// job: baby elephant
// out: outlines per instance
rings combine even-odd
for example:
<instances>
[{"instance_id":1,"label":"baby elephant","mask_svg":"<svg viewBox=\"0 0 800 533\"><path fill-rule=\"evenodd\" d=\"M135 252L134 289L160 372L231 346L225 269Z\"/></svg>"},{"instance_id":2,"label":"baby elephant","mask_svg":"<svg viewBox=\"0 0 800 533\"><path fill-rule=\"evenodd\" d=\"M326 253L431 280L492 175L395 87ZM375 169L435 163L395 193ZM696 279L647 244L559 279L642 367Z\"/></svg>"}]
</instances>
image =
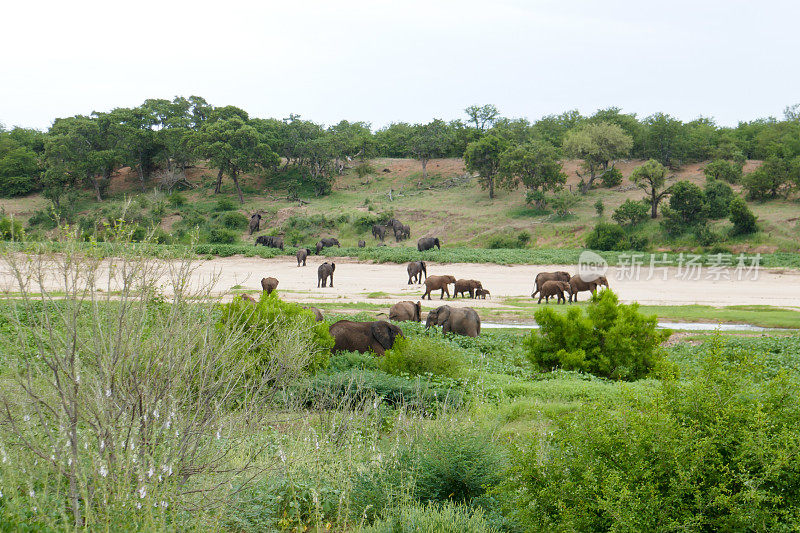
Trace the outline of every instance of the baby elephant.
<instances>
[{"instance_id":1,"label":"baby elephant","mask_svg":"<svg viewBox=\"0 0 800 533\"><path fill-rule=\"evenodd\" d=\"M354 351L366 353L371 351L380 356L384 355L385 350L391 349L397 336L403 337L403 332L399 327L386 321L362 322L357 322L346 320L340 320L330 326L329 332L336 340L331 352L344 351Z\"/></svg>"},{"instance_id":2,"label":"baby elephant","mask_svg":"<svg viewBox=\"0 0 800 533\"><path fill-rule=\"evenodd\" d=\"M389 316L390 320L397 321L408 321L421 322L421 302L402 301L395 304L390 308Z\"/></svg>"},{"instance_id":3,"label":"baby elephant","mask_svg":"<svg viewBox=\"0 0 800 533\"><path fill-rule=\"evenodd\" d=\"M555 296L558 303L566 303L566 299L564 295L565 290L571 297L571 290L569 282L559 281L554 281L547 281L542 284L539 290L539 298L537 303L541 303L541 299L544 297L549 304L549 298Z\"/></svg>"},{"instance_id":4,"label":"baby elephant","mask_svg":"<svg viewBox=\"0 0 800 533\"><path fill-rule=\"evenodd\" d=\"M415 261L408 264L407 270L409 277L408 284L411 285L413 280L413 283L423 283L423 273L427 280L426 263L423 261Z\"/></svg>"},{"instance_id":5,"label":"baby elephant","mask_svg":"<svg viewBox=\"0 0 800 533\"><path fill-rule=\"evenodd\" d=\"M358 243L358 247L360 248L364 248L366 246L366 242L363 240L359 240Z\"/></svg>"},{"instance_id":6,"label":"baby elephant","mask_svg":"<svg viewBox=\"0 0 800 533\"><path fill-rule=\"evenodd\" d=\"M333 275L335 268L335 263L331 262L332 263L325 262L318 267L318 287L326 287L328 278L330 278L330 287L333 287Z\"/></svg>"},{"instance_id":7,"label":"baby elephant","mask_svg":"<svg viewBox=\"0 0 800 533\"><path fill-rule=\"evenodd\" d=\"M490 296L490 291L486 289L480 288L479 288L475 290L475 297L477 298L484 299L487 297L485 296Z\"/></svg>"},{"instance_id":8,"label":"baby elephant","mask_svg":"<svg viewBox=\"0 0 800 533\"><path fill-rule=\"evenodd\" d=\"M262 278L261 282L262 288L268 295L276 289L279 283L277 279L273 277L265 277L267 278Z\"/></svg>"},{"instance_id":9,"label":"baby elephant","mask_svg":"<svg viewBox=\"0 0 800 533\"><path fill-rule=\"evenodd\" d=\"M311 250L307 248L301 248L297 250L296 256L298 264L298 267L302 266L306 266L307 257L311 254Z\"/></svg>"},{"instance_id":10,"label":"baby elephant","mask_svg":"<svg viewBox=\"0 0 800 533\"><path fill-rule=\"evenodd\" d=\"M464 298L464 293L469 293L470 298L475 298L475 291L478 289L482 289L482 285L480 281L474 280L469 280L461 279L456 281L454 291L454 296L460 295Z\"/></svg>"}]
</instances>

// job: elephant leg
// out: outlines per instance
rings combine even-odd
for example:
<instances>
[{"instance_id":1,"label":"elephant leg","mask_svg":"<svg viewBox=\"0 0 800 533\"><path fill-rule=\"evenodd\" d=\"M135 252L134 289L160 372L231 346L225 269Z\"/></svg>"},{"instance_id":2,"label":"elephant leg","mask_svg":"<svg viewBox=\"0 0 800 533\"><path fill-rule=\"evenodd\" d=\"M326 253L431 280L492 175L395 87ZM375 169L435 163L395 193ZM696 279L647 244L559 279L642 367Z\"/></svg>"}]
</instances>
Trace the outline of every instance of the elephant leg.
<instances>
[{"instance_id":1,"label":"elephant leg","mask_svg":"<svg viewBox=\"0 0 800 533\"><path fill-rule=\"evenodd\" d=\"M446 289L442 288L441 291L440 299L443 299L444 298L444 294L445 290ZM448 296L449 298L449 293Z\"/></svg>"},{"instance_id":2,"label":"elephant leg","mask_svg":"<svg viewBox=\"0 0 800 533\"><path fill-rule=\"evenodd\" d=\"M330 287L332 288L334 287L333 282L333 274L331 274L330 277Z\"/></svg>"}]
</instances>

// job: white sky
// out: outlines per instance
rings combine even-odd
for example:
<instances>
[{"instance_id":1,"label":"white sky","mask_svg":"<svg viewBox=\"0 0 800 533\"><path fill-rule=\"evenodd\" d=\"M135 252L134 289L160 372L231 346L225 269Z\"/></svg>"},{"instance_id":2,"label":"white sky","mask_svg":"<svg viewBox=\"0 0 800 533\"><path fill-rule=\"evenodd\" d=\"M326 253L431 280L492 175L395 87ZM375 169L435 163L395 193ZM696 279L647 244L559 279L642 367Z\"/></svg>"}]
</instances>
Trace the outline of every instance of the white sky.
<instances>
[{"instance_id":1,"label":"white sky","mask_svg":"<svg viewBox=\"0 0 800 533\"><path fill-rule=\"evenodd\" d=\"M292 113L329 125L343 119L370 121L375 128L396 121L421 122L435 118L463 118L463 109L470 104L495 103L503 116L535 118L576 108L585 113L613 105L643 116L662 110L687 121L704 114L725 125L767 116L781 116L785 106L800 102L800 2L769 0L482 0L296 0L249 2L240 0L206 1L136 0L70 1L3 0L0 12L0 123L47 129L54 118L141 104L146 98L201 95L214 105L237 105L254 116L283 118Z\"/></svg>"}]
</instances>

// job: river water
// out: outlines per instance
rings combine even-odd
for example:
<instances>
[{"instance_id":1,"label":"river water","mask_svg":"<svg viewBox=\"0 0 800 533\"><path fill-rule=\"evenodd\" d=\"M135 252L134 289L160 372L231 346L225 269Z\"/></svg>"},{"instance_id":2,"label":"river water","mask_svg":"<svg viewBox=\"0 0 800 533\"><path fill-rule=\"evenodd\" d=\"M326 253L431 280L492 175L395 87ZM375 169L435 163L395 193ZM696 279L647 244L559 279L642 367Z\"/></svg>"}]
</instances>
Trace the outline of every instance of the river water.
<instances>
[{"instance_id":1,"label":"river water","mask_svg":"<svg viewBox=\"0 0 800 533\"><path fill-rule=\"evenodd\" d=\"M748 331L752 332L773 331L781 330L781 328L769 328L745 324L715 323L663 322L659 322L658 325L660 329L668 329L690 331ZM498 328L529 329L538 329L538 324L501 323L481 322L481 328L491 329Z\"/></svg>"}]
</instances>

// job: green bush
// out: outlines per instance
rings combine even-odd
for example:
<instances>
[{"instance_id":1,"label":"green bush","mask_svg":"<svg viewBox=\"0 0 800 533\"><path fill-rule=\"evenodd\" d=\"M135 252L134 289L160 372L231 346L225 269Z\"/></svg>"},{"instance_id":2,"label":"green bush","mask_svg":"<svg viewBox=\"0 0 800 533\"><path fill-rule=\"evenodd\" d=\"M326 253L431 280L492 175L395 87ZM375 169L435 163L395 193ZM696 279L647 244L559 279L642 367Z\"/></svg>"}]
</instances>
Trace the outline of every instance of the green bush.
<instances>
[{"instance_id":1,"label":"green bush","mask_svg":"<svg viewBox=\"0 0 800 533\"><path fill-rule=\"evenodd\" d=\"M622 250L626 248L627 239L624 230L620 225L606 222L599 222L586 237L586 245L589 249L606 251L617 250Z\"/></svg>"},{"instance_id":2,"label":"green bush","mask_svg":"<svg viewBox=\"0 0 800 533\"><path fill-rule=\"evenodd\" d=\"M239 235L236 231L227 229L222 227L214 226L208 231L207 242L214 244L235 244L239 239Z\"/></svg>"},{"instance_id":3,"label":"green bush","mask_svg":"<svg viewBox=\"0 0 800 533\"><path fill-rule=\"evenodd\" d=\"M764 161L758 169L744 176L743 181L743 188L747 190L749 199L762 201L787 195L796 184L800 183L800 155L792 160L785 158L773 156Z\"/></svg>"},{"instance_id":4,"label":"green bush","mask_svg":"<svg viewBox=\"0 0 800 533\"><path fill-rule=\"evenodd\" d=\"M615 187L621 184L623 177L621 172L618 169L614 168L602 174L601 181L602 187L610 188Z\"/></svg>"},{"instance_id":5,"label":"green bush","mask_svg":"<svg viewBox=\"0 0 800 533\"><path fill-rule=\"evenodd\" d=\"M249 219L243 214L237 211L230 211L222 213L217 219L217 222L227 229L242 231L247 230L249 225Z\"/></svg>"},{"instance_id":6,"label":"green bush","mask_svg":"<svg viewBox=\"0 0 800 533\"><path fill-rule=\"evenodd\" d=\"M0 196L5 197L25 196L39 190L39 184L37 179L32 176L0 176Z\"/></svg>"},{"instance_id":7,"label":"green bush","mask_svg":"<svg viewBox=\"0 0 800 533\"><path fill-rule=\"evenodd\" d=\"M668 207L662 209L663 220L661 225L669 235L676 236L682 234L707 220L706 202L704 192L699 186L687 181L680 181L670 187L670 198Z\"/></svg>"},{"instance_id":8,"label":"green bush","mask_svg":"<svg viewBox=\"0 0 800 533\"><path fill-rule=\"evenodd\" d=\"M800 435L796 430L800 415L800 386L797 379L782 372L766 378L760 363L766 354L750 350L728 351L715 346L693 366L698 374L686 380L664 379L650 399L632 395L623 404L586 403L573 417L561 417L553 434L541 433L512 455L512 473L502 491L507 497L507 510L520 522L537 531L791 531L800 520Z\"/></svg>"},{"instance_id":9,"label":"green bush","mask_svg":"<svg viewBox=\"0 0 800 533\"><path fill-rule=\"evenodd\" d=\"M707 225L699 225L695 227L693 234L695 239L700 246L709 246L719 241L721 237L716 233Z\"/></svg>"},{"instance_id":10,"label":"green bush","mask_svg":"<svg viewBox=\"0 0 800 533\"><path fill-rule=\"evenodd\" d=\"M496 235L490 238L487 243L487 249L521 249L526 247L531 238L530 233L526 231L522 231L515 236L511 235Z\"/></svg>"},{"instance_id":11,"label":"green bush","mask_svg":"<svg viewBox=\"0 0 800 533\"><path fill-rule=\"evenodd\" d=\"M602 216L604 212L605 208L604 203L599 198L594 205L597 216Z\"/></svg>"},{"instance_id":12,"label":"green bush","mask_svg":"<svg viewBox=\"0 0 800 533\"><path fill-rule=\"evenodd\" d=\"M711 180L721 180L731 184L739 182L742 176L742 165L735 162L722 159L715 159L715 160L707 164L703 170L706 177Z\"/></svg>"},{"instance_id":13,"label":"green bush","mask_svg":"<svg viewBox=\"0 0 800 533\"><path fill-rule=\"evenodd\" d=\"M183 195L178 192L172 192L168 197L168 201L170 205L174 208L178 208L184 206L186 203L186 199Z\"/></svg>"},{"instance_id":14,"label":"green bush","mask_svg":"<svg viewBox=\"0 0 800 533\"><path fill-rule=\"evenodd\" d=\"M276 291L268 295L264 292L256 305L236 297L231 303L223 305L221 310L220 327L232 329L241 329L246 333L250 343L238 350L237 356L252 361L251 378L258 379L265 370L278 364L287 380L306 372L312 372L327 367L330 353L334 341L325 322L316 322L312 312L296 304L285 302L278 297Z\"/></svg>"},{"instance_id":15,"label":"green bush","mask_svg":"<svg viewBox=\"0 0 800 533\"><path fill-rule=\"evenodd\" d=\"M745 235L754 233L758 231L757 219L747 205L744 199L737 197L730 202L730 220L733 224L732 235Z\"/></svg>"},{"instance_id":16,"label":"green bush","mask_svg":"<svg viewBox=\"0 0 800 533\"><path fill-rule=\"evenodd\" d=\"M480 509L475 509L446 502L441 505L411 506L407 505L392 508L387 516L376 522L371 526L358 530L362 533L408 533L425 532L448 533L500 533L499 529L492 527L484 517L484 512Z\"/></svg>"},{"instance_id":17,"label":"green bush","mask_svg":"<svg viewBox=\"0 0 800 533\"><path fill-rule=\"evenodd\" d=\"M438 339L417 336L409 338L397 338L392 348L386 351L384 357L380 359L379 368L387 373L397 375L405 374L416 375L438 375L450 377L456 377L461 374L463 362L451 345Z\"/></svg>"},{"instance_id":18,"label":"green bush","mask_svg":"<svg viewBox=\"0 0 800 533\"><path fill-rule=\"evenodd\" d=\"M221 212L228 211L232 211L236 210L238 206L233 200L226 198L219 198L213 208L213 211Z\"/></svg>"},{"instance_id":19,"label":"green bush","mask_svg":"<svg viewBox=\"0 0 800 533\"><path fill-rule=\"evenodd\" d=\"M635 201L628 199L616 209L612 215L612 219L622 226L634 226L642 223L648 219L650 210L650 206L642 201Z\"/></svg>"},{"instance_id":20,"label":"green bush","mask_svg":"<svg viewBox=\"0 0 800 533\"><path fill-rule=\"evenodd\" d=\"M728 217L730 210L730 204L734 197L734 193L731 187L727 184L719 180L707 180L704 191L706 211L710 219L715 220Z\"/></svg>"},{"instance_id":21,"label":"green bush","mask_svg":"<svg viewBox=\"0 0 800 533\"><path fill-rule=\"evenodd\" d=\"M566 314L561 314L548 307L536 311L535 318L540 327L538 331L534 330L524 340L529 360L543 371L551 371L555 369L576 370L611 379L631 381L645 377L655 366L661 357L660 344L670 336L670 331L657 330L657 317L641 315L638 304L620 304L616 295L609 289L598 291L593 295L585 312L577 307L571 307Z\"/></svg>"},{"instance_id":22,"label":"green bush","mask_svg":"<svg viewBox=\"0 0 800 533\"><path fill-rule=\"evenodd\" d=\"M24 240L25 235L23 227L19 220L8 217L4 217L0 219L0 240L9 240L20 241Z\"/></svg>"}]
</instances>

